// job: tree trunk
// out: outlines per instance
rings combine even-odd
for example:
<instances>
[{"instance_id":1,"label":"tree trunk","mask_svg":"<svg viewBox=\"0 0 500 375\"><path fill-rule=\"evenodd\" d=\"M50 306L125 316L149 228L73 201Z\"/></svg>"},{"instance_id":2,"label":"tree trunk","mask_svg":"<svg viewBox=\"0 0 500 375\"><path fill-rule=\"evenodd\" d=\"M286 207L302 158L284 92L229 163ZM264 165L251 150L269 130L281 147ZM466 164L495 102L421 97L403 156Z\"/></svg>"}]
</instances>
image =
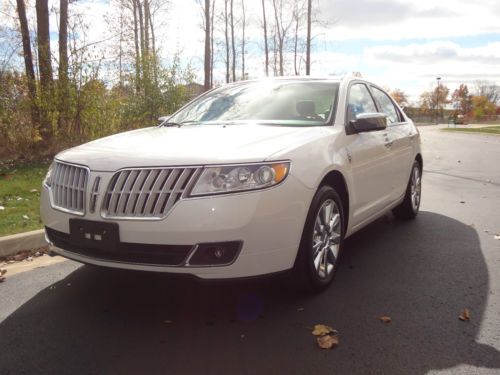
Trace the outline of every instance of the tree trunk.
<instances>
[{"instance_id":1,"label":"tree trunk","mask_svg":"<svg viewBox=\"0 0 500 375\"><path fill-rule=\"evenodd\" d=\"M306 75L310 75L311 59L311 20L312 4L312 0L308 0L307 17L307 30L306 51Z\"/></svg>"},{"instance_id":2,"label":"tree trunk","mask_svg":"<svg viewBox=\"0 0 500 375\"><path fill-rule=\"evenodd\" d=\"M134 32L135 51L136 75L136 94L140 93L141 81L141 58L139 46L139 32L137 12L138 12L137 0L132 0L133 6L133 10Z\"/></svg>"},{"instance_id":3,"label":"tree trunk","mask_svg":"<svg viewBox=\"0 0 500 375\"><path fill-rule=\"evenodd\" d=\"M246 14L244 0L241 0L242 8L242 58L241 56L242 62L242 80L245 80L245 44Z\"/></svg>"},{"instance_id":4,"label":"tree trunk","mask_svg":"<svg viewBox=\"0 0 500 375\"><path fill-rule=\"evenodd\" d=\"M40 135L44 142L42 147L46 147L50 143L52 136L52 129L50 117L50 113L52 108L52 83L53 79L52 74L51 56L50 47L49 20L48 0L36 0L37 32L38 57L41 93L41 114Z\"/></svg>"},{"instance_id":5,"label":"tree trunk","mask_svg":"<svg viewBox=\"0 0 500 375\"><path fill-rule=\"evenodd\" d=\"M233 6L234 0L230 0L230 17L231 23L230 21L231 29L231 35L232 55L232 79L234 83L236 80L236 51L235 47L234 28L234 17Z\"/></svg>"},{"instance_id":6,"label":"tree trunk","mask_svg":"<svg viewBox=\"0 0 500 375\"><path fill-rule=\"evenodd\" d=\"M299 23L300 15L298 10L296 7L295 14L295 26L294 45L294 67L295 75L299 75L299 71L297 66L298 44L298 39Z\"/></svg>"},{"instance_id":7,"label":"tree trunk","mask_svg":"<svg viewBox=\"0 0 500 375\"><path fill-rule=\"evenodd\" d=\"M210 89L210 72L211 68L210 63L210 59L211 55L210 50L210 40L211 40L210 36L211 32L210 27L210 0L205 0L205 6L204 10L205 16L205 44L204 67L204 90L206 91Z\"/></svg>"},{"instance_id":8,"label":"tree trunk","mask_svg":"<svg viewBox=\"0 0 500 375\"><path fill-rule=\"evenodd\" d=\"M144 20L142 6L140 0L135 0L137 1L137 5L139 26L140 46L141 54L141 70L142 82L141 87L144 88L144 85L147 79L147 76L145 66L146 55L145 51L145 47L144 24Z\"/></svg>"},{"instance_id":9,"label":"tree trunk","mask_svg":"<svg viewBox=\"0 0 500 375\"><path fill-rule=\"evenodd\" d=\"M226 83L229 83L230 77L230 60L229 62L230 55L229 48L228 21L228 16L229 18L228 11L228 1L230 0L225 0L225 11L224 15L225 21L225 34L226 54Z\"/></svg>"},{"instance_id":10,"label":"tree trunk","mask_svg":"<svg viewBox=\"0 0 500 375\"><path fill-rule=\"evenodd\" d=\"M60 19L59 42L59 75L58 79L59 87L59 122L58 120L59 130L66 130L67 125L69 93L68 82L68 7L68 0L60 0Z\"/></svg>"},{"instance_id":11,"label":"tree trunk","mask_svg":"<svg viewBox=\"0 0 500 375\"><path fill-rule=\"evenodd\" d=\"M210 17L210 27L211 31L210 38L210 88L214 87L213 86L213 80L214 58L214 24L215 4L216 0L212 0L212 7Z\"/></svg>"},{"instance_id":12,"label":"tree trunk","mask_svg":"<svg viewBox=\"0 0 500 375\"><path fill-rule=\"evenodd\" d=\"M269 52L268 47L267 28L267 24L265 6L265 0L262 0L263 21L264 36L265 52L265 66L266 76L269 76Z\"/></svg>"},{"instance_id":13,"label":"tree trunk","mask_svg":"<svg viewBox=\"0 0 500 375\"><path fill-rule=\"evenodd\" d=\"M279 65L279 75L282 76L284 75L283 51L283 39L284 39L282 34L283 30L280 26L280 17L281 13L282 3L280 3L280 12L278 12L278 8L276 2L276 0L273 0L273 3L275 15L276 28L278 40Z\"/></svg>"},{"instance_id":14,"label":"tree trunk","mask_svg":"<svg viewBox=\"0 0 500 375\"><path fill-rule=\"evenodd\" d=\"M157 86L158 80L157 68L156 53L156 48L155 35L153 19L152 19L149 6L148 7L148 13L149 21L151 32L151 37L152 49L151 54L153 69L153 75L155 86Z\"/></svg>"},{"instance_id":15,"label":"tree trunk","mask_svg":"<svg viewBox=\"0 0 500 375\"><path fill-rule=\"evenodd\" d=\"M39 122L39 115L36 100L36 84L30 38L29 30L24 0L17 0L17 8L19 19L22 38L23 52L27 81L29 100L30 98L31 114L32 122L35 127Z\"/></svg>"}]
</instances>

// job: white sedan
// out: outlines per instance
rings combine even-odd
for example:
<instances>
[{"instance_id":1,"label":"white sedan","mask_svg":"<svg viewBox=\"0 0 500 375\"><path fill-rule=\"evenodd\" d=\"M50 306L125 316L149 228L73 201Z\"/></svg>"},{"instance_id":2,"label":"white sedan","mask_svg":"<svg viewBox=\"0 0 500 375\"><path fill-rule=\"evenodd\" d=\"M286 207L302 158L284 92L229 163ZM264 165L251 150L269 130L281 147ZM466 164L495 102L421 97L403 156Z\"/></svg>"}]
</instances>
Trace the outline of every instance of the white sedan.
<instances>
[{"instance_id":1,"label":"white sedan","mask_svg":"<svg viewBox=\"0 0 500 375\"><path fill-rule=\"evenodd\" d=\"M157 126L127 132L104 138L64 151L57 155L44 181L41 202L41 212L47 239L53 251L67 258L94 265L139 270L189 274L205 279L241 278L291 270L302 286L318 290L330 285L336 270L344 239L390 210L399 218L410 219L418 215L421 193L422 160L419 133L414 124L386 92L376 85L358 78L293 78L239 82L215 89L198 97Z\"/></svg>"}]
</instances>

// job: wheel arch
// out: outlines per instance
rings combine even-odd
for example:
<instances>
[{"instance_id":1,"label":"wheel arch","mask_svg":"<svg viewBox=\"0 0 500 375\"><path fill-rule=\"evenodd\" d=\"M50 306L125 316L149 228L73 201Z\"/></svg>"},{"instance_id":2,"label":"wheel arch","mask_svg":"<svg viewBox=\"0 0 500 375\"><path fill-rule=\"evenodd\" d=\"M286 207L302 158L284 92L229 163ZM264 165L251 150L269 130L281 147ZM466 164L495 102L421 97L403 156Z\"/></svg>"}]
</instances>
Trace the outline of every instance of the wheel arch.
<instances>
[{"instance_id":1,"label":"wheel arch","mask_svg":"<svg viewBox=\"0 0 500 375\"><path fill-rule=\"evenodd\" d=\"M417 160L418 161L420 165L421 171L423 170L423 159L420 153L418 153L415 158L415 160Z\"/></svg>"},{"instance_id":2,"label":"wheel arch","mask_svg":"<svg viewBox=\"0 0 500 375\"><path fill-rule=\"evenodd\" d=\"M349 198L349 193L345 177L340 171L336 170L332 170L325 175L318 186L326 185L330 186L335 189L341 198L344 212L344 235L347 231L348 226L350 209Z\"/></svg>"}]
</instances>

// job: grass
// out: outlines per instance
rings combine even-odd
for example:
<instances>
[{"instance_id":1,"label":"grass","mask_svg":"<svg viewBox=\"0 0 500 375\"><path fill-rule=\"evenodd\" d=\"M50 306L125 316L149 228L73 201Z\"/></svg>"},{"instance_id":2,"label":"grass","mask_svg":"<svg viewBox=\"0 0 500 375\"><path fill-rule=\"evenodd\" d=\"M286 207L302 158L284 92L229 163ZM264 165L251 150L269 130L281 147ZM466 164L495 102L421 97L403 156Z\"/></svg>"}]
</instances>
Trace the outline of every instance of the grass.
<instances>
[{"instance_id":1,"label":"grass","mask_svg":"<svg viewBox=\"0 0 500 375\"><path fill-rule=\"evenodd\" d=\"M42 182L48 168L48 164L42 163L41 164L14 166L4 166L0 165L0 236L2 236L19 233L42 228L39 212L39 199L42 186Z\"/></svg>"},{"instance_id":2,"label":"grass","mask_svg":"<svg viewBox=\"0 0 500 375\"><path fill-rule=\"evenodd\" d=\"M485 126L487 127L473 128L445 128L442 130L446 131L467 132L480 133L491 134L495 134L500 135L500 126Z\"/></svg>"}]
</instances>

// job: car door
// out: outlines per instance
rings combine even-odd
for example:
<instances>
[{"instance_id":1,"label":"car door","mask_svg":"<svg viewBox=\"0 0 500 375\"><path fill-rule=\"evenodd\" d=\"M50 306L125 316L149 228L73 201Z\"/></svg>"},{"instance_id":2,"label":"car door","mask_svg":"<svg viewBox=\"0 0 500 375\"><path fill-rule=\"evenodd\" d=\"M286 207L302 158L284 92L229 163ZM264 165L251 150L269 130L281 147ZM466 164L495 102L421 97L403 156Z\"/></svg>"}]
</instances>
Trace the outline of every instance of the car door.
<instances>
[{"instance_id":1,"label":"car door","mask_svg":"<svg viewBox=\"0 0 500 375\"><path fill-rule=\"evenodd\" d=\"M389 204L391 193L390 175L391 171L391 156L385 144L386 140L385 131L372 131L368 132L356 133L347 135L348 143L347 150L350 160L353 186L352 195L352 222L353 226L361 224L378 213ZM374 113L378 111L373 98L365 83L355 83L350 86L347 96L346 117L346 126L361 113Z\"/></svg>"},{"instance_id":2,"label":"car door","mask_svg":"<svg viewBox=\"0 0 500 375\"><path fill-rule=\"evenodd\" d=\"M392 193L391 198L392 202L398 200L404 193L406 189L410 173L411 167L413 163L412 156L412 128L401 113L387 93L375 86L370 87L378 107L379 111L387 115L387 127L386 132L387 136L386 147L391 154L392 161L391 166L392 172L390 177Z\"/></svg>"}]
</instances>

